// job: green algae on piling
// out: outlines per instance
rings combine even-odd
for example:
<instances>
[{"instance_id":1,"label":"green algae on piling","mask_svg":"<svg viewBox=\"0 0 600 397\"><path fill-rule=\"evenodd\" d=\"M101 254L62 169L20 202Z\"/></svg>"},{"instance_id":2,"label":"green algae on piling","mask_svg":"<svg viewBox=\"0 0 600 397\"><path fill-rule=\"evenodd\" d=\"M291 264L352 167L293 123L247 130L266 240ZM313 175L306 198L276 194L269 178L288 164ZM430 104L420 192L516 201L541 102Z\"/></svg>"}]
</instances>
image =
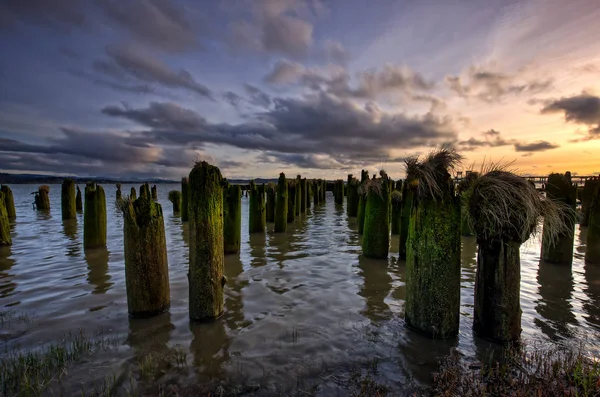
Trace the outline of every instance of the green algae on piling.
<instances>
[{"instance_id":1,"label":"green algae on piling","mask_svg":"<svg viewBox=\"0 0 600 397\"><path fill-rule=\"evenodd\" d=\"M600 184L597 183L589 206L588 227L586 242L585 264L600 265Z\"/></svg>"},{"instance_id":2,"label":"green algae on piling","mask_svg":"<svg viewBox=\"0 0 600 397\"><path fill-rule=\"evenodd\" d=\"M265 185L256 186L253 180L250 182L249 199L249 233L264 233L266 229L266 219L265 196Z\"/></svg>"},{"instance_id":3,"label":"green algae on piling","mask_svg":"<svg viewBox=\"0 0 600 397\"><path fill-rule=\"evenodd\" d=\"M415 157L406 160L406 168L407 180L411 181L409 188L413 193L413 206L410 217L406 247L406 288L405 321L409 327L427 336L435 338L448 338L458 334L460 313L460 280L461 266L460 211L460 199L455 196L452 178L448 170L454 168L463 158L451 147L443 147L432 152L423 161Z\"/></svg>"},{"instance_id":4,"label":"green algae on piling","mask_svg":"<svg viewBox=\"0 0 600 397\"><path fill-rule=\"evenodd\" d=\"M232 254L240 252L241 240L241 196L242 194L240 185L230 185L225 183L224 198L224 214L223 218L224 230L224 254Z\"/></svg>"},{"instance_id":5,"label":"green algae on piling","mask_svg":"<svg viewBox=\"0 0 600 397\"><path fill-rule=\"evenodd\" d=\"M35 195L35 203L37 210L45 211L49 211L50 209L49 191L50 189L48 185L39 186L38 191Z\"/></svg>"},{"instance_id":6,"label":"green algae on piling","mask_svg":"<svg viewBox=\"0 0 600 397\"><path fill-rule=\"evenodd\" d=\"M399 258L405 261L407 253L406 243L408 239L409 228L410 224L411 215L413 208L413 192L411 188L409 188L410 184L407 178L402 187L402 199L400 213L399 247Z\"/></svg>"},{"instance_id":7,"label":"green algae on piling","mask_svg":"<svg viewBox=\"0 0 600 397\"><path fill-rule=\"evenodd\" d=\"M573 260L574 248L574 231L576 220L574 216L563 216L562 220L565 224L566 233L562 233L552 242L546 233L542 233L542 259L546 262L571 266ZM571 209L572 214L575 214L576 206L576 192L577 186L572 183L571 178L571 173L567 171L564 175L556 173L550 174L547 180L546 187L546 198L549 200L554 200ZM547 219L544 220L545 229L551 226L546 226Z\"/></svg>"},{"instance_id":8,"label":"green algae on piling","mask_svg":"<svg viewBox=\"0 0 600 397\"><path fill-rule=\"evenodd\" d=\"M354 178L352 174L349 173L347 183L347 215L350 217L356 217L358 210L358 200L359 202L358 193L358 188L359 184L358 179Z\"/></svg>"},{"instance_id":9,"label":"green algae on piling","mask_svg":"<svg viewBox=\"0 0 600 397\"><path fill-rule=\"evenodd\" d=\"M276 185L273 183L268 183L265 188L266 192L266 222L271 223L275 222L276 192Z\"/></svg>"},{"instance_id":10,"label":"green algae on piling","mask_svg":"<svg viewBox=\"0 0 600 397\"><path fill-rule=\"evenodd\" d=\"M183 177L181 183L181 193L182 197L181 206L181 217L182 221L189 221L189 200L190 196L189 189L189 181L188 177Z\"/></svg>"},{"instance_id":11,"label":"green algae on piling","mask_svg":"<svg viewBox=\"0 0 600 397\"><path fill-rule=\"evenodd\" d=\"M296 201L296 197L297 191L296 181L292 179L288 181L288 205L287 218L287 222L290 223L294 222L295 218Z\"/></svg>"},{"instance_id":12,"label":"green algae on piling","mask_svg":"<svg viewBox=\"0 0 600 397\"><path fill-rule=\"evenodd\" d=\"M157 186L155 185L154 184L151 188L151 195L153 200L157 200L158 199L157 192Z\"/></svg>"},{"instance_id":13,"label":"green algae on piling","mask_svg":"<svg viewBox=\"0 0 600 397\"><path fill-rule=\"evenodd\" d=\"M181 200L182 196L180 191L175 190L171 190L168 194L168 199L172 204L173 209L173 213L179 213L181 210Z\"/></svg>"},{"instance_id":14,"label":"green algae on piling","mask_svg":"<svg viewBox=\"0 0 600 397\"><path fill-rule=\"evenodd\" d=\"M364 221L366 205L366 196L359 193L358 206L357 213L358 233L363 235L364 225ZM366 183L369 179L368 171L362 170L361 173L361 179L359 189L360 191L360 186Z\"/></svg>"},{"instance_id":15,"label":"green algae on piling","mask_svg":"<svg viewBox=\"0 0 600 397\"><path fill-rule=\"evenodd\" d=\"M168 310L170 306L170 294L166 243L163 214L161 205L155 202L148 197L144 196L134 200L126 200L121 204L124 216L124 252L127 301L129 315L136 317L149 317L159 314Z\"/></svg>"},{"instance_id":16,"label":"green algae on piling","mask_svg":"<svg viewBox=\"0 0 600 397\"><path fill-rule=\"evenodd\" d=\"M63 180L61 187L61 211L63 220L72 219L76 219L76 194L75 183L73 179L69 178Z\"/></svg>"},{"instance_id":17,"label":"green algae on piling","mask_svg":"<svg viewBox=\"0 0 600 397\"><path fill-rule=\"evenodd\" d=\"M200 321L210 321L214 320L222 315L224 306L223 289L225 283L224 272L224 252L223 211L224 195L223 188L224 184L220 169L205 162L198 162L192 169L186 182L186 192L189 187L189 232L190 236L189 253L189 315L191 320Z\"/></svg>"},{"instance_id":18,"label":"green algae on piling","mask_svg":"<svg viewBox=\"0 0 600 397\"><path fill-rule=\"evenodd\" d=\"M83 210L83 205L82 194L80 189L79 186L76 186L77 193L76 194L76 211L78 212L82 212Z\"/></svg>"},{"instance_id":19,"label":"green algae on piling","mask_svg":"<svg viewBox=\"0 0 600 397\"><path fill-rule=\"evenodd\" d=\"M12 239L10 233L10 227L7 209L6 208L4 193L3 191L0 191L0 246L5 245L12 245Z\"/></svg>"},{"instance_id":20,"label":"green algae on piling","mask_svg":"<svg viewBox=\"0 0 600 397\"><path fill-rule=\"evenodd\" d=\"M135 187L131 187L129 198L130 200L134 200L137 199L137 193Z\"/></svg>"},{"instance_id":21,"label":"green algae on piling","mask_svg":"<svg viewBox=\"0 0 600 397\"><path fill-rule=\"evenodd\" d=\"M13 220L16 219L16 209L15 209L13 193L9 186L3 184L0 190L3 194L3 200L7 214L9 220Z\"/></svg>"},{"instance_id":22,"label":"green algae on piling","mask_svg":"<svg viewBox=\"0 0 600 397\"><path fill-rule=\"evenodd\" d=\"M276 201L275 220L274 231L277 233L283 233L287 231L288 203L288 183L284 173L280 173L278 181L277 190Z\"/></svg>"},{"instance_id":23,"label":"green algae on piling","mask_svg":"<svg viewBox=\"0 0 600 397\"><path fill-rule=\"evenodd\" d=\"M99 184L91 183L87 183L85 189L84 216L84 248L91 248L106 247L107 231L107 220L105 194L104 189Z\"/></svg>"},{"instance_id":24,"label":"green algae on piling","mask_svg":"<svg viewBox=\"0 0 600 397\"><path fill-rule=\"evenodd\" d=\"M362 246L363 255L368 258L379 259L387 258L389 251L389 242L390 226L389 219L390 199L391 199L389 179L386 173L382 170L380 178L374 178L365 182L361 187L360 193L366 196L366 200ZM343 191L340 190L338 182L337 194L343 199Z\"/></svg>"},{"instance_id":25,"label":"green algae on piling","mask_svg":"<svg viewBox=\"0 0 600 397\"><path fill-rule=\"evenodd\" d=\"M145 183L141 185L139 189L139 197L145 197L149 199L151 198L150 188L148 183Z\"/></svg>"}]
</instances>

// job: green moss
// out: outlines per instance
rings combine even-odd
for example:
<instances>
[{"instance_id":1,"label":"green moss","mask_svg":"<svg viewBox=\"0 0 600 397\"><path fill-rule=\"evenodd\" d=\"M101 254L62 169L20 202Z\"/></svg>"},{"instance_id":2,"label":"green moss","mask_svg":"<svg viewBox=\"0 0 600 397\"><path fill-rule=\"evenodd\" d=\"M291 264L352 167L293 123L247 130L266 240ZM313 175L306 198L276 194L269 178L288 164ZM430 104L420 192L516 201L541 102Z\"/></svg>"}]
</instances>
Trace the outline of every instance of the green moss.
<instances>
[{"instance_id":1,"label":"green moss","mask_svg":"<svg viewBox=\"0 0 600 397\"><path fill-rule=\"evenodd\" d=\"M347 184L347 215L350 217L356 217L358 212L359 199L358 192L358 188L359 182L354 178L352 174L349 174Z\"/></svg>"},{"instance_id":2,"label":"green moss","mask_svg":"<svg viewBox=\"0 0 600 397\"><path fill-rule=\"evenodd\" d=\"M189 232L190 236L189 255L189 315L192 320L201 321L211 321L221 316L223 312L224 260L223 211L224 194L223 189L223 179L219 169L204 162L196 164L189 175L189 181L186 185L186 192L189 186Z\"/></svg>"},{"instance_id":3,"label":"green moss","mask_svg":"<svg viewBox=\"0 0 600 397\"><path fill-rule=\"evenodd\" d=\"M156 185L153 185L151 188L151 195L153 200L157 200L158 198L157 193L157 189Z\"/></svg>"},{"instance_id":4,"label":"green moss","mask_svg":"<svg viewBox=\"0 0 600 397\"><path fill-rule=\"evenodd\" d=\"M181 191L182 193L181 216L182 221L188 221L189 219L189 200L190 196L189 189L189 180L187 177L183 177L181 183L182 187Z\"/></svg>"},{"instance_id":5,"label":"green moss","mask_svg":"<svg viewBox=\"0 0 600 397\"><path fill-rule=\"evenodd\" d=\"M600 263L600 183L595 188L594 194L589 207L589 220L586 244L585 262L588 264L599 265Z\"/></svg>"},{"instance_id":6,"label":"green moss","mask_svg":"<svg viewBox=\"0 0 600 397\"><path fill-rule=\"evenodd\" d=\"M170 309L170 293L166 242L163 215L161 205L153 201L148 197L144 196L134 201L130 200L123 205L124 221L124 247L125 271L128 311L131 316L144 317L156 315Z\"/></svg>"},{"instance_id":7,"label":"green moss","mask_svg":"<svg viewBox=\"0 0 600 397\"><path fill-rule=\"evenodd\" d=\"M542 259L546 262L568 265L572 265L574 250L574 231L575 225L573 220L569 217L563 216L563 220L567 225L568 233L561 233L555 241L550 241L547 233L543 233L542 242ZM572 184L570 172L562 175L554 173L549 175L546 187L546 194L547 198L558 201L571 208L574 213L576 206L576 186ZM544 228L549 227L545 221Z\"/></svg>"},{"instance_id":8,"label":"green moss","mask_svg":"<svg viewBox=\"0 0 600 397\"><path fill-rule=\"evenodd\" d=\"M581 226L588 226L590 218L590 210L596 187L600 184L600 180L595 178L591 179L587 179L585 182L581 195L581 209L582 213Z\"/></svg>"},{"instance_id":9,"label":"green moss","mask_svg":"<svg viewBox=\"0 0 600 397\"><path fill-rule=\"evenodd\" d=\"M249 202L249 233L264 233L266 229L266 218L265 195L265 185L257 186L255 185L254 181L250 181Z\"/></svg>"},{"instance_id":10,"label":"green moss","mask_svg":"<svg viewBox=\"0 0 600 397\"><path fill-rule=\"evenodd\" d=\"M172 204L174 213L179 213L181 210L181 201L182 195L180 191L175 190L171 190L168 194L168 199Z\"/></svg>"},{"instance_id":11,"label":"green moss","mask_svg":"<svg viewBox=\"0 0 600 397\"><path fill-rule=\"evenodd\" d=\"M477 271L476 276L474 317L473 330L478 336L500 342L510 342L519 340L521 329L520 287L520 243L497 240L488 241L478 240Z\"/></svg>"},{"instance_id":12,"label":"green moss","mask_svg":"<svg viewBox=\"0 0 600 397\"><path fill-rule=\"evenodd\" d=\"M265 187L266 191L266 221L272 224L275 220L276 198L276 184L270 183Z\"/></svg>"},{"instance_id":13,"label":"green moss","mask_svg":"<svg viewBox=\"0 0 600 397\"><path fill-rule=\"evenodd\" d=\"M50 190L49 186L45 185L43 185L38 188L38 191L35 196L35 203L37 210L44 211L49 211L50 209L49 190Z\"/></svg>"},{"instance_id":14,"label":"green moss","mask_svg":"<svg viewBox=\"0 0 600 397\"><path fill-rule=\"evenodd\" d=\"M82 194L79 188L79 186L77 186L76 189L77 190L76 197L76 208L77 212L82 212L83 210L83 205Z\"/></svg>"},{"instance_id":15,"label":"green moss","mask_svg":"<svg viewBox=\"0 0 600 397\"><path fill-rule=\"evenodd\" d=\"M460 200L448 192L442 199L423 198L416 202L411 214L406 245L406 290L405 319L408 326L426 335L437 338L444 338L455 336L459 328L461 243L459 226L460 218Z\"/></svg>"},{"instance_id":16,"label":"green moss","mask_svg":"<svg viewBox=\"0 0 600 397\"><path fill-rule=\"evenodd\" d=\"M107 231L106 202L104 189L99 184L89 183L85 187L84 220L84 248L89 248L106 247Z\"/></svg>"},{"instance_id":17,"label":"green moss","mask_svg":"<svg viewBox=\"0 0 600 397\"><path fill-rule=\"evenodd\" d=\"M284 173L280 173L278 181L277 190L276 203L275 220L274 231L278 233L283 233L287 231L288 203L288 184Z\"/></svg>"},{"instance_id":18,"label":"green moss","mask_svg":"<svg viewBox=\"0 0 600 397\"><path fill-rule=\"evenodd\" d=\"M66 179L62 181L61 192L61 206L62 218L63 220L70 219L76 219L76 202L75 204L76 196L75 183L73 179Z\"/></svg>"},{"instance_id":19,"label":"green moss","mask_svg":"<svg viewBox=\"0 0 600 397\"><path fill-rule=\"evenodd\" d=\"M145 197L150 199L151 197L150 188L148 183L145 183L141 185L139 191L139 196L140 198Z\"/></svg>"},{"instance_id":20,"label":"green moss","mask_svg":"<svg viewBox=\"0 0 600 397\"><path fill-rule=\"evenodd\" d=\"M295 218L296 198L296 181L291 179L288 183L288 205L287 218L287 222L290 223L294 222Z\"/></svg>"},{"instance_id":21,"label":"green moss","mask_svg":"<svg viewBox=\"0 0 600 397\"><path fill-rule=\"evenodd\" d=\"M358 232L359 234L363 234L364 228L364 222L366 206L366 196L363 194L359 194L357 214ZM368 171L362 170L361 173L361 186L369 180Z\"/></svg>"},{"instance_id":22,"label":"green moss","mask_svg":"<svg viewBox=\"0 0 600 397\"><path fill-rule=\"evenodd\" d=\"M223 220L224 226L224 254L232 254L240 251L241 239L241 194L242 194L240 185L227 185L224 194L224 216Z\"/></svg>"},{"instance_id":23,"label":"green moss","mask_svg":"<svg viewBox=\"0 0 600 397\"><path fill-rule=\"evenodd\" d=\"M362 245L363 255L368 258L381 259L387 258L389 250L389 237L390 233L389 214L391 196L388 177L385 175L380 178L371 180L369 188L365 191L366 197L366 202L364 222L364 231ZM338 194L343 199L343 193L338 189Z\"/></svg>"},{"instance_id":24,"label":"green moss","mask_svg":"<svg viewBox=\"0 0 600 397\"><path fill-rule=\"evenodd\" d=\"M8 213L6 209L5 201L4 192L0 191L0 246L5 245L11 245L12 241L10 233L10 226L9 222Z\"/></svg>"},{"instance_id":25,"label":"green moss","mask_svg":"<svg viewBox=\"0 0 600 397\"><path fill-rule=\"evenodd\" d=\"M137 197L137 193L135 187L132 187L130 191L129 199L131 200L135 200Z\"/></svg>"},{"instance_id":26,"label":"green moss","mask_svg":"<svg viewBox=\"0 0 600 397\"><path fill-rule=\"evenodd\" d=\"M4 199L3 199L8 218L9 220L13 220L16 219L16 212L14 203L14 199L12 191L9 186L3 184L0 190L3 194Z\"/></svg>"}]
</instances>

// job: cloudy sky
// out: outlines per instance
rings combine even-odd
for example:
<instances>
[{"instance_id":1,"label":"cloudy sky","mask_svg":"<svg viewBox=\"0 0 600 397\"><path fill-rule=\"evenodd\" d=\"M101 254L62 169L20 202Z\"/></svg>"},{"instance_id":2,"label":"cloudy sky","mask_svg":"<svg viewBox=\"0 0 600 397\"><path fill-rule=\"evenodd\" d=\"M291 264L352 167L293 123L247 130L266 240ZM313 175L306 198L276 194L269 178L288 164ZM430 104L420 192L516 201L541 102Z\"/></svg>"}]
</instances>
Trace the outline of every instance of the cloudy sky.
<instances>
[{"instance_id":1,"label":"cloudy sky","mask_svg":"<svg viewBox=\"0 0 600 397\"><path fill-rule=\"evenodd\" d=\"M312 177L341 177L367 167L371 172L384 167L393 177L402 177L404 156L426 152L431 146L452 142L466 155L465 169L484 161L513 161L520 172L535 174L569 170L581 174L600 172L600 3L596 0L233 0L218 1L157 0L1 0L0 13L0 172L178 178L188 173L195 160L206 160L219 166L227 177L276 177L280 171Z\"/></svg>"}]
</instances>

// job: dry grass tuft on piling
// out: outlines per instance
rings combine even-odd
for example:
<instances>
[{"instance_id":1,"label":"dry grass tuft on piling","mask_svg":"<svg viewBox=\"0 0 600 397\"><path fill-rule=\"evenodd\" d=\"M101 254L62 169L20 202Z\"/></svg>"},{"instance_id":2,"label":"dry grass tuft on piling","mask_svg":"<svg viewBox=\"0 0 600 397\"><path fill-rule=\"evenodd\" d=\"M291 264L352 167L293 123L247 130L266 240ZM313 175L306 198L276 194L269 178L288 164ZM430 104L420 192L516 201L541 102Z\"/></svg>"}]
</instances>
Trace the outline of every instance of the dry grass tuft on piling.
<instances>
[{"instance_id":1,"label":"dry grass tuft on piling","mask_svg":"<svg viewBox=\"0 0 600 397\"><path fill-rule=\"evenodd\" d=\"M444 144L441 148L434 150L422 160L418 157L409 157L405 159L407 178L409 185L419 197L429 197L435 199L442 198L446 193L445 191L446 187L439 183L445 179L449 170L453 170L462 162L463 156L458 153L455 148Z\"/></svg>"}]
</instances>

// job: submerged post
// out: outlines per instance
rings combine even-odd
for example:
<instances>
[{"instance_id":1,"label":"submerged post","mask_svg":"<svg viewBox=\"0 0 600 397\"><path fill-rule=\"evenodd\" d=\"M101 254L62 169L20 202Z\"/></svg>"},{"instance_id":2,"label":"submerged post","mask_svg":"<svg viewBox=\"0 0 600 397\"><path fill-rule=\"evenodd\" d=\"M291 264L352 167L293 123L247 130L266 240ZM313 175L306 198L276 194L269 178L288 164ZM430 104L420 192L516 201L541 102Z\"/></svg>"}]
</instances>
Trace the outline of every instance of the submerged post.
<instances>
[{"instance_id":1,"label":"submerged post","mask_svg":"<svg viewBox=\"0 0 600 397\"><path fill-rule=\"evenodd\" d=\"M275 221L276 193L276 186L273 182L266 185L266 222L271 223Z\"/></svg>"},{"instance_id":2,"label":"submerged post","mask_svg":"<svg viewBox=\"0 0 600 397\"><path fill-rule=\"evenodd\" d=\"M0 191L0 246L5 245L11 245L12 241L10 233L10 226L9 222L8 213L6 209L5 193L2 191Z\"/></svg>"},{"instance_id":3,"label":"submerged post","mask_svg":"<svg viewBox=\"0 0 600 397\"><path fill-rule=\"evenodd\" d=\"M79 186L77 186L76 189L77 189L76 198L76 211L78 212L82 212L83 210L83 205L82 194L79 188Z\"/></svg>"},{"instance_id":4,"label":"submerged post","mask_svg":"<svg viewBox=\"0 0 600 397\"><path fill-rule=\"evenodd\" d=\"M413 191L415 202L410 217L408 237L406 244L406 290L405 321L408 326L427 336L435 338L448 338L458 334L460 309L461 242L460 235L460 199L455 196L452 178L448 170L454 167L462 158L453 149L443 148L431 153L422 161L415 158L407 162L407 179L416 182L410 187Z\"/></svg>"},{"instance_id":5,"label":"submerged post","mask_svg":"<svg viewBox=\"0 0 600 397\"><path fill-rule=\"evenodd\" d=\"M72 219L76 219L76 195L75 184L73 179L68 178L68 179L63 180L61 188L61 206L62 218L63 220Z\"/></svg>"},{"instance_id":6,"label":"submerged post","mask_svg":"<svg viewBox=\"0 0 600 397\"><path fill-rule=\"evenodd\" d=\"M224 215L223 219L224 227L224 254L232 254L240 252L241 240L241 194L242 194L240 185L231 185L227 184L224 193Z\"/></svg>"},{"instance_id":7,"label":"submerged post","mask_svg":"<svg viewBox=\"0 0 600 397\"><path fill-rule=\"evenodd\" d=\"M250 181L249 200L249 233L264 233L266 229L266 217L265 198L264 185L256 186L254 181Z\"/></svg>"},{"instance_id":8,"label":"submerged post","mask_svg":"<svg viewBox=\"0 0 600 397\"><path fill-rule=\"evenodd\" d=\"M181 206L181 217L182 221L189 221L189 200L190 196L189 189L189 181L188 177L183 177L181 183L182 187L181 192L182 197Z\"/></svg>"},{"instance_id":9,"label":"submerged post","mask_svg":"<svg viewBox=\"0 0 600 397\"><path fill-rule=\"evenodd\" d=\"M287 231L288 202L288 184L284 173L280 173L278 181L277 190L276 202L275 219L274 231L277 233L283 233Z\"/></svg>"},{"instance_id":10,"label":"submerged post","mask_svg":"<svg viewBox=\"0 0 600 397\"><path fill-rule=\"evenodd\" d=\"M589 218L586 245L585 264L600 265L600 184L596 184L593 196L589 206Z\"/></svg>"},{"instance_id":11,"label":"submerged post","mask_svg":"<svg viewBox=\"0 0 600 397\"><path fill-rule=\"evenodd\" d=\"M352 174L349 174L347 184L347 215L350 217L356 217L358 210L358 187L359 185L358 180L355 179Z\"/></svg>"},{"instance_id":12,"label":"submerged post","mask_svg":"<svg viewBox=\"0 0 600 397\"><path fill-rule=\"evenodd\" d=\"M205 162L195 164L185 184L189 189L189 225L190 235L189 258L189 315L191 320L202 321L211 321L223 315L223 287L225 282L224 273L223 192L223 179L219 169Z\"/></svg>"},{"instance_id":13,"label":"submerged post","mask_svg":"<svg viewBox=\"0 0 600 397\"><path fill-rule=\"evenodd\" d=\"M9 186L3 184L0 190L3 194L4 199L3 199L8 218L9 220L13 220L16 219L16 212L14 203L14 199L12 191Z\"/></svg>"},{"instance_id":14,"label":"submerged post","mask_svg":"<svg viewBox=\"0 0 600 397\"><path fill-rule=\"evenodd\" d=\"M43 186L39 186L38 191L35 196L35 203L37 210L45 211L49 211L50 209L49 191L50 189L48 185L41 185Z\"/></svg>"},{"instance_id":15,"label":"submerged post","mask_svg":"<svg viewBox=\"0 0 600 397\"><path fill-rule=\"evenodd\" d=\"M124 217L124 248L126 284L128 311L131 316L138 317L147 317L156 315L168 310L170 306L170 295L167 254L163 215L161 205L146 197L141 197L136 200L127 200L122 204Z\"/></svg>"},{"instance_id":16,"label":"submerged post","mask_svg":"<svg viewBox=\"0 0 600 397\"><path fill-rule=\"evenodd\" d=\"M296 198L296 180L288 180L288 195L287 218L287 222L290 223L294 222L295 218Z\"/></svg>"},{"instance_id":17,"label":"submerged post","mask_svg":"<svg viewBox=\"0 0 600 397\"><path fill-rule=\"evenodd\" d=\"M84 227L84 248L89 248L106 247L107 229L106 206L104 189L99 184L91 183L87 183L85 190Z\"/></svg>"},{"instance_id":18,"label":"submerged post","mask_svg":"<svg viewBox=\"0 0 600 397\"><path fill-rule=\"evenodd\" d=\"M359 193L359 197L357 214L358 232L360 234L362 234L364 229L364 221L366 205L366 196ZM362 170L361 173L361 178L360 187L364 184L369 180L368 171Z\"/></svg>"},{"instance_id":19,"label":"submerged post","mask_svg":"<svg viewBox=\"0 0 600 397\"><path fill-rule=\"evenodd\" d=\"M157 193L157 189L156 185L153 185L151 188L151 195L153 200L157 200L158 198Z\"/></svg>"},{"instance_id":20,"label":"submerged post","mask_svg":"<svg viewBox=\"0 0 600 397\"><path fill-rule=\"evenodd\" d=\"M560 221L564 223L566 232L561 234L553 241L549 238L548 233L543 233L542 238L542 259L547 262L566 265L571 265L573 260L574 248L574 239L575 217L566 215ZM547 180L546 189L546 195L547 199L556 201L571 209L572 213L575 214L576 204L576 186L572 184L570 171L563 175L556 173L550 174ZM553 227L547 217L544 222L544 230Z\"/></svg>"},{"instance_id":21,"label":"submerged post","mask_svg":"<svg viewBox=\"0 0 600 397\"><path fill-rule=\"evenodd\" d=\"M389 177L382 170L380 178L373 178L361 186L361 193L365 194L366 200L363 243L362 243L363 255L368 258L381 259L387 258L389 251L389 235L390 231L389 214L391 196L389 186ZM337 194L343 199L343 193L340 189L338 184Z\"/></svg>"},{"instance_id":22,"label":"submerged post","mask_svg":"<svg viewBox=\"0 0 600 397\"><path fill-rule=\"evenodd\" d=\"M170 190L168 194L168 199L172 204L173 209L173 213L179 213L181 210L181 192L180 192L176 190Z\"/></svg>"}]
</instances>

